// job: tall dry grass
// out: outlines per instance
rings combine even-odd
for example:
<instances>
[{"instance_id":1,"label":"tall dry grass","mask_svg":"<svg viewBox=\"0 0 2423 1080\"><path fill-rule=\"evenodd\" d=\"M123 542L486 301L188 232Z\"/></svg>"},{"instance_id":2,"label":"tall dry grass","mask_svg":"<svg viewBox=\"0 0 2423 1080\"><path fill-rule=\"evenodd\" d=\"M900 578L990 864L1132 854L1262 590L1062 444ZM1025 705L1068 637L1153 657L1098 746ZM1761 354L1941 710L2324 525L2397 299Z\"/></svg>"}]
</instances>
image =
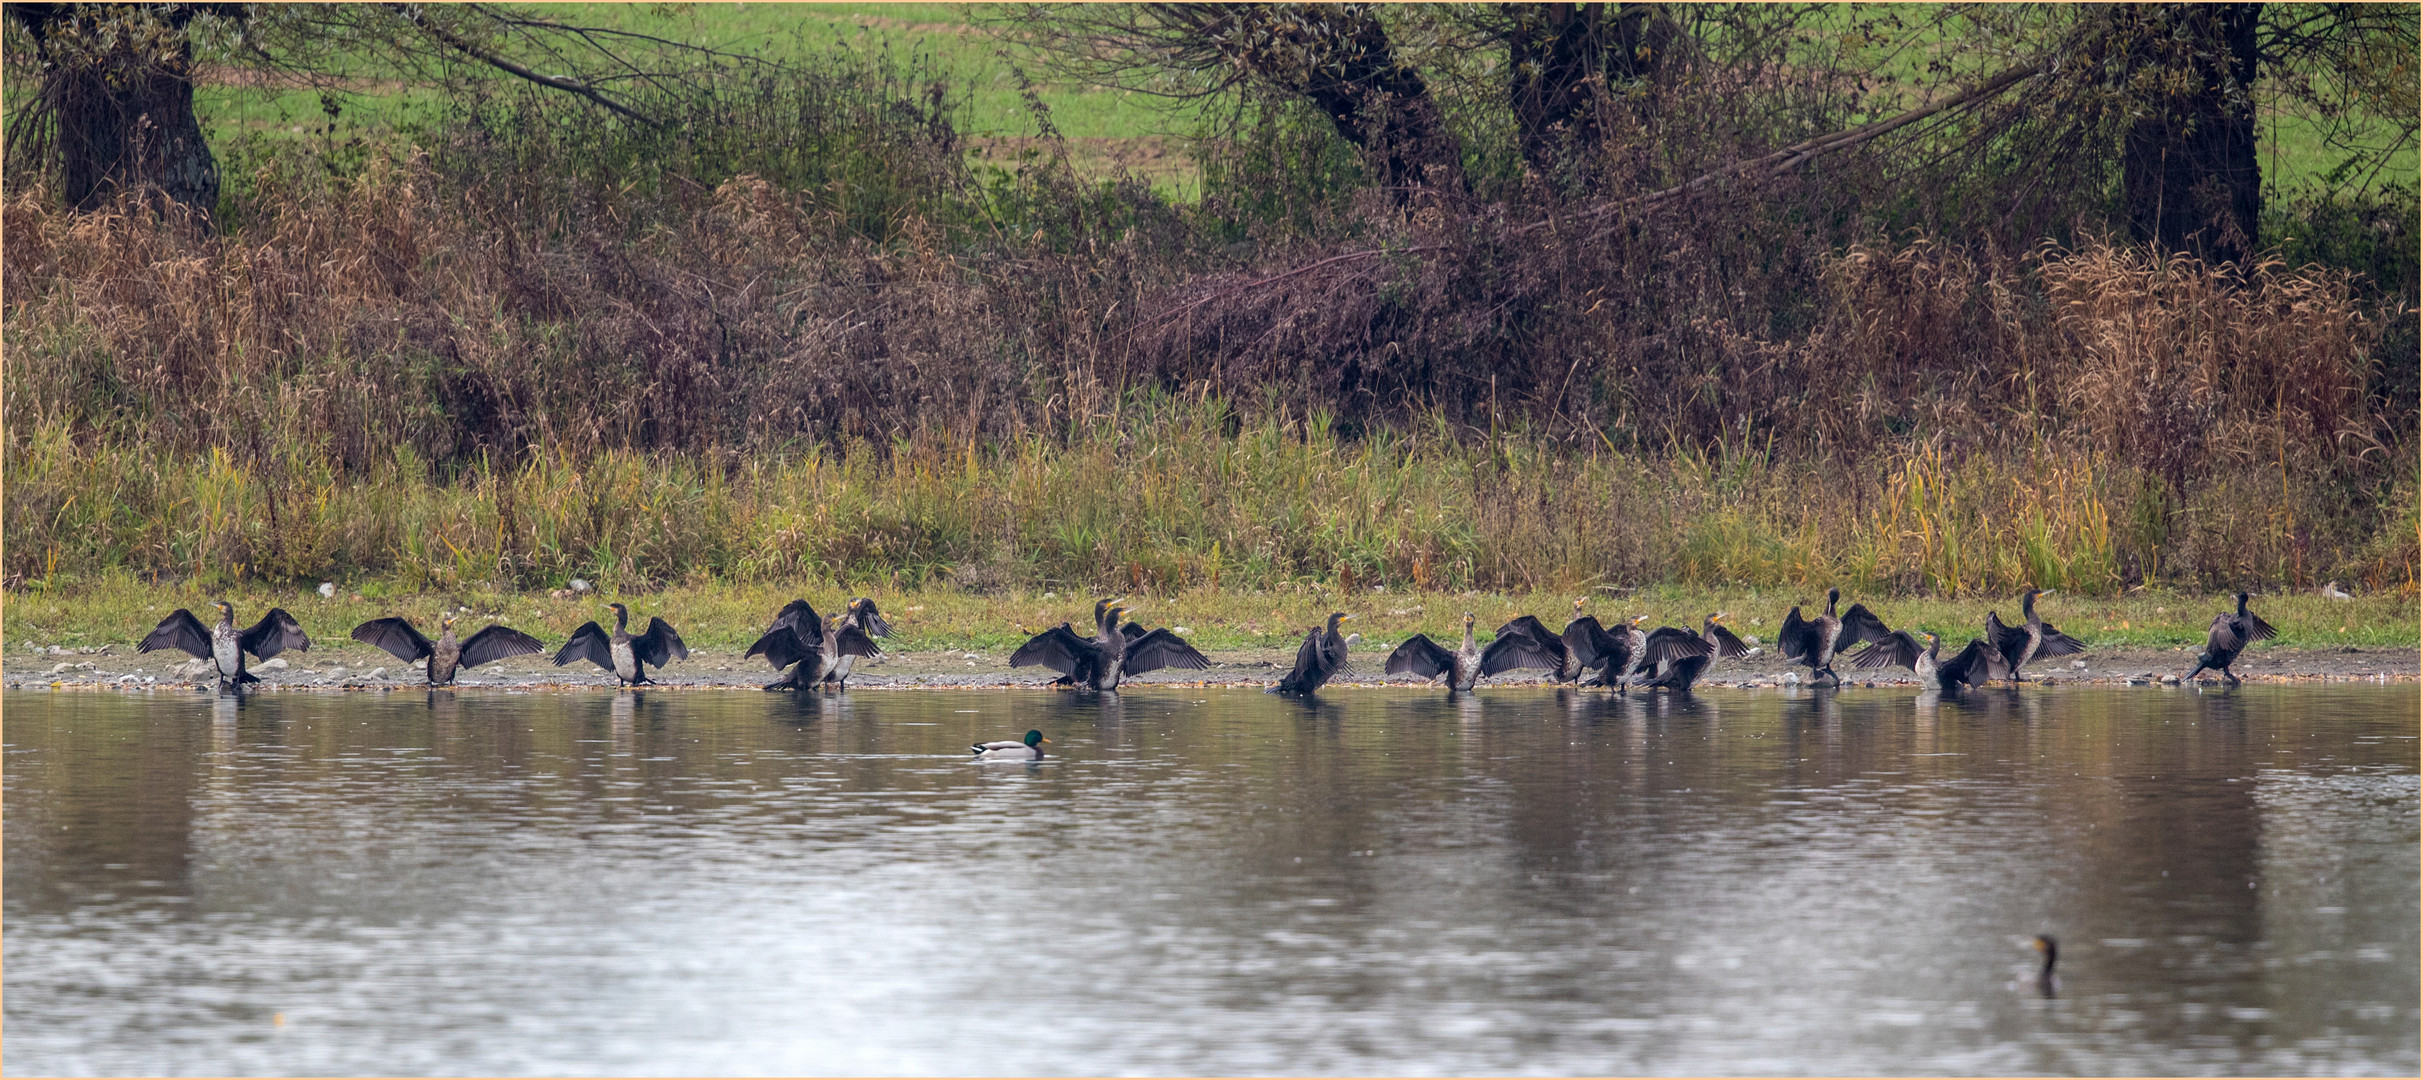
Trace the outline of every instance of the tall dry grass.
<instances>
[{"instance_id":1,"label":"tall dry grass","mask_svg":"<svg viewBox=\"0 0 2423 1080\"><path fill-rule=\"evenodd\" d=\"M2221 268L2097 240L2018 252L1928 238L1841 243L1792 210L1721 192L1640 218L1544 229L1541 206L1396 211L1349 201L1316 230L1253 229L1132 185L1084 185L1049 160L1013 175L970 176L928 114L878 111L826 151L708 184L669 168L624 186L573 171L547 125L468 125L428 152L378 158L344 178L264 159L210 232L130 206L73 214L22 185L1 200L7 575L22 580L124 567L159 576L397 574L417 581L898 576L988 586L1034 581L1262 584L1311 578L1519 588L1594 582L1857 582L1926 592L2347 579L2387 588L2417 579L2414 403L2382 397L2381 313L2343 272L2275 263ZM635 169L663 147L617 149Z\"/></svg>"}]
</instances>

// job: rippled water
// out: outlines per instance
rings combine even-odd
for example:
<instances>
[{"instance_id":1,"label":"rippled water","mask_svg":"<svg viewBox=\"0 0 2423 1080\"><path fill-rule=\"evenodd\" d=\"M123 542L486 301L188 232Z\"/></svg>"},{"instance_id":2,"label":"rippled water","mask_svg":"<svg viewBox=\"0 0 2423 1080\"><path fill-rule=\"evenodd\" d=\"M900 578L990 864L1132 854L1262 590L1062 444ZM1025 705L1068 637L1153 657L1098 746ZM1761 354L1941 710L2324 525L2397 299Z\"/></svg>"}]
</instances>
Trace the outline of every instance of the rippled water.
<instances>
[{"instance_id":1,"label":"rippled water","mask_svg":"<svg viewBox=\"0 0 2423 1080\"><path fill-rule=\"evenodd\" d=\"M1946 703L1904 692L1707 693L1679 700L1509 689L1451 701L1441 694L1350 689L1310 706L1250 691L860 693L822 700L744 693L263 695L5 694L5 1063L9 1073L2409 1073L2418 1069L2418 697L2411 686L2229 690L2029 689ZM964 745L1042 727L1061 754L1039 764L970 764ZM2049 1001L2013 985L2038 931L2062 941L2061 995Z\"/></svg>"}]
</instances>

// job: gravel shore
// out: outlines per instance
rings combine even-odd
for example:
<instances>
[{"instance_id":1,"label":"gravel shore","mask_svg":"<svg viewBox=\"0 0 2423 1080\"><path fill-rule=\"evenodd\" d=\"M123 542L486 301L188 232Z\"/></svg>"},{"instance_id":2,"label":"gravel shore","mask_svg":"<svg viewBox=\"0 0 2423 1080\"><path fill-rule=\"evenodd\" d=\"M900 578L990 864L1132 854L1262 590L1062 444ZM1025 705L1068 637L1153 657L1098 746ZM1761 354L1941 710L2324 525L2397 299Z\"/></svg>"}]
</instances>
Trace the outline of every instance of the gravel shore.
<instances>
[{"instance_id":1,"label":"gravel shore","mask_svg":"<svg viewBox=\"0 0 2423 1080\"><path fill-rule=\"evenodd\" d=\"M122 646L26 650L0 658L0 685L10 689L172 689L208 686L207 667L178 653L133 654ZM896 652L860 666L850 683L851 689L980 688L1045 688L1054 673L1042 668L1009 669L1004 653ZM2246 682L2413 681L2423 676L2417 652L2403 648L2250 649L2234 668ZM425 686L422 672L370 648L347 641L342 647L324 645L251 667L266 689L362 690ZM2029 679L2050 684L2161 684L2184 673L2194 663L2193 651L2181 648L2097 651L2030 666ZM1243 650L1209 653L1214 665L1207 671L1159 671L1131 681L1143 685L1248 687L1270 685L1292 664L1292 650ZM610 689L615 680L587 663L557 669L543 657L521 657L465 672L457 685L545 689ZM700 649L654 676L666 688L754 689L778 677L762 663L725 650ZM1787 686L1806 681L1807 669L1762 655L1719 663L1700 684L1710 688ZM1353 657L1358 674L1332 683L1333 687L1421 685L1411 676L1381 676L1385 652L1359 650ZM1918 685L1909 671L1859 672L1838 664L1850 687ZM1539 673L1523 671L1492 678L1482 686L1544 684Z\"/></svg>"}]
</instances>

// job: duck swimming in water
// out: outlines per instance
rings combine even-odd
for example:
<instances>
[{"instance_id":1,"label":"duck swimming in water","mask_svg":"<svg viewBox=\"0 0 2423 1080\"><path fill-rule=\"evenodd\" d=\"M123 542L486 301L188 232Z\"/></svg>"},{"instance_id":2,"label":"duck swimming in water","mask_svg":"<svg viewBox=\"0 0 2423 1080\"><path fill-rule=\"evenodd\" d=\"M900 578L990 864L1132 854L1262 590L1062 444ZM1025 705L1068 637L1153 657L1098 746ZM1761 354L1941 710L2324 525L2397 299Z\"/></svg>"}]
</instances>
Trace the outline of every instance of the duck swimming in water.
<instances>
[{"instance_id":1,"label":"duck swimming in water","mask_svg":"<svg viewBox=\"0 0 2423 1080\"><path fill-rule=\"evenodd\" d=\"M1040 745L1051 741L1038 730L1029 730L1022 740L979 743L971 745L975 760L992 761L1027 761L1038 760L1046 756Z\"/></svg>"},{"instance_id":2,"label":"duck swimming in water","mask_svg":"<svg viewBox=\"0 0 2423 1080\"><path fill-rule=\"evenodd\" d=\"M458 644L454 632L457 615L448 613L441 616L441 637L432 643L407 618L395 617L372 620L355 627L350 637L380 649L408 664L426 658L428 685L439 686L452 684L459 669L474 667L511 657L541 653L544 647L539 640L523 632L492 623Z\"/></svg>"},{"instance_id":3,"label":"duck swimming in water","mask_svg":"<svg viewBox=\"0 0 2423 1080\"><path fill-rule=\"evenodd\" d=\"M579 659L585 659L614 674L622 685L651 684L645 669L650 666L661 668L674 659L687 659L688 651L675 629L660 617L652 618L646 633L635 636L627 632L629 613L626 606L618 602L607 605L615 614L615 628L609 636L595 621L584 622L554 657L554 664L560 667Z\"/></svg>"},{"instance_id":4,"label":"duck swimming in water","mask_svg":"<svg viewBox=\"0 0 2423 1080\"><path fill-rule=\"evenodd\" d=\"M273 608L253 627L239 631L235 625L232 606L223 600L212 603L222 618L207 631L187 609L177 609L168 616L137 646L140 653L169 647L214 663L220 689L231 690L260 680L245 670L244 654L249 653L266 662L287 650L308 651L310 640L291 615L280 608Z\"/></svg>"}]
</instances>

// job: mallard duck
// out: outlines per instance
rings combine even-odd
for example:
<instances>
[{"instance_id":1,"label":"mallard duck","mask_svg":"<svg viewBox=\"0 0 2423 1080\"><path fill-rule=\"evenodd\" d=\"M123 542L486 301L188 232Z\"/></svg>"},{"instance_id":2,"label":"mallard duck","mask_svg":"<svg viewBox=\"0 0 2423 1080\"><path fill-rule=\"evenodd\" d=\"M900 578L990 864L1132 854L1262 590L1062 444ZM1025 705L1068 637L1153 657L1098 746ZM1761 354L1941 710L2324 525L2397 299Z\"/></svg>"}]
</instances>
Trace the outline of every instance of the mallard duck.
<instances>
[{"instance_id":1,"label":"mallard duck","mask_svg":"<svg viewBox=\"0 0 2423 1080\"><path fill-rule=\"evenodd\" d=\"M1118 621L1128 608L1105 602L1097 605L1097 636L1090 640L1077 636L1067 623L1034 636L1009 657L1011 667L1042 665L1061 672L1067 683L1104 691L1115 690L1122 679L1167 667L1194 670L1208 669L1208 659L1166 627L1147 631L1132 623L1123 630Z\"/></svg>"},{"instance_id":2,"label":"mallard duck","mask_svg":"<svg viewBox=\"0 0 2423 1080\"><path fill-rule=\"evenodd\" d=\"M441 637L432 643L408 620L399 616L372 620L355 627L350 637L380 649L406 663L427 659L427 682L432 686L453 684L458 669L474 667L510 657L542 653L543 643L526 633L492 623L458 644L454 632L457 616L451 612L441 616Z\"/></svg>"},{"instance_id":3,"label":"mallard duck","mask_svg":"<svg viewBox=\"0 0 2423 1080\"><path fill-rule=\"evenodd\" d=\"M2250 593L2243 591L2236 594L2237 606L2235 613L2224 613L2215 617L2210 627L2206 649L2198 658L2195 668L2182 678L2182 682L2194 681L2203 670L2217 670L2234 686L2241 681L2229 670L2244 648L2252 641L2270 639L2276 635L2275 628L2247 609Z\"/></svg>"},{"instance_id":4,"label":"mallard duck","mask_svg":"<svg viewBox=\"0 0 2423 1080\"><path fill-rule=\"evenodd\" d=\"M1861 604L1854 604L1838 618L1836 608L1840 593L1838 588L1829 588L1825 612L1812 620L1804 620L1797 605L1787 614L1777 637L1778 648L1786 661L1800 661L1811 668L1813 676L1831 676L1838 685L1841 679L1830 666L1838 652L1864 642L1883 640L1891 631L1881 620Z\"/></svg>"},{"instance_id":5,"label":"mallard duck","mask_svg":"<svg viewBox=\"0 0 2423 1080\"><path fill-rule=\"evenodd\" d=\"M1341 622L1355 617L1345 612L1332 612L1327 619L1326 628L1316 627L1310 630L1300 646L1293 669L1273 689L1274 693L1311 694L1346 667L1348 662L1347 643L1337 630Z\"/></svg>"},{"instance_id":6,"label":"mallard duck","mask_svg":"<svg viewBox=\"0 0 2423 1080\"><path fill-rule=\"evenodd\" d=\"M744 652L744 658L764 658L775 670L792 669L786 677L762 688L769 691L814 689L826 681L847 657L880 655L880 651L862 627L820 616L805 599L795 599L780 610L764 634Z\"/></svg>"},{"instance_id":7,"label":"mallard duck","mask_svg":"<svg viewBox=\"0 0 2423 1080\"><path fill-rule=\"evenodd\" d=\"M2035 600L2041 595L2051 595L2050 591L2029 589L2022 594L2024 622L2015 628L2001 623L1996 612L1989 611L1985 625L1985 637L2003 656L2009 671L2008 679L2020 681L2022 666L2036 658L2069 655L2084 651L2085 645L2041 620L2035 608Z\"/></svg>"},{"instance_id":8,"label":"mallard duck","mask_svg":"<svg viewBox=\"0 0 2423 1080\"><path fill-rule=\"evenodd\" d=\"M1450 691L1471 691L1480 677L1519 667L1542 667L1554 662L1528 635L1514 634L1498 636L1485 650L1476 644L1473 632L1476 617L1469 611L1463 615L1463 636L1459 648L1452 653L1419 632L1413 635L1392 652L1386 663L1386 674L1413 673L1432 680L1443 676Z\"/></svg>"},{"instance_id":9,"label":"mallard duck","mask_svg":"<svg viewBox=\"0 0 2423 1080\"><path fill-rule=\"evenodd\" d=\"M1041 759L1046 755L1040 746L1051 741L1038 730L1030 730L1020 741L999 741L971 744L974 760L997 761L1029 761Z\"/></svg>"},{"instance_id":10,"label":"mallard duck","mask_svg":"<svg viewBox=\"0 0 2423 1080\"><path fill-rule=\"evenodd\" d=\"M622 685L652 684L645 671L648 666L661 668L674 659L687 659L687 649L674 628L659 617L652 618L645 634L634 636L627 632L629 614L626 606L618 602L607 605L615 613L615 626L610 636L595 621L583 622L554 657L554 664L560 667L578 659L585 659L614 674Z\"/></svg>"},{"instance_id":11,"label":"mallard duck","mask_svg":"<svg viewBox=\"0 0 2423 1080\"><path fill-rule=\"evenodd\" d=\"M835 631L845 634L854 630L871 640L890 636L891 630L871 598L852 598L846 612ZM846 682L858 657L880 655L880 649L861 652L843 648L828 672L823 675L822 682L846 690Z\"/></svg>"},{"instance_id":12,"label":"mallard duck","mask_svg":"<svg viewBox=\"0 0 2423 1080\"><path fill-rule=\"evenodd\" d=\"M265 662L287 650L308 651L310 640L293 617L281 608L273 608L253 627L239 631L235 625L232 605L222 600L212 602L222 618L207 631L187 609L175 609L137 646L140 653L169 647L214 662L220 688L231 689L260 680L245 670L244 654L249 652Z\"/></svg>"}]
</instances>

